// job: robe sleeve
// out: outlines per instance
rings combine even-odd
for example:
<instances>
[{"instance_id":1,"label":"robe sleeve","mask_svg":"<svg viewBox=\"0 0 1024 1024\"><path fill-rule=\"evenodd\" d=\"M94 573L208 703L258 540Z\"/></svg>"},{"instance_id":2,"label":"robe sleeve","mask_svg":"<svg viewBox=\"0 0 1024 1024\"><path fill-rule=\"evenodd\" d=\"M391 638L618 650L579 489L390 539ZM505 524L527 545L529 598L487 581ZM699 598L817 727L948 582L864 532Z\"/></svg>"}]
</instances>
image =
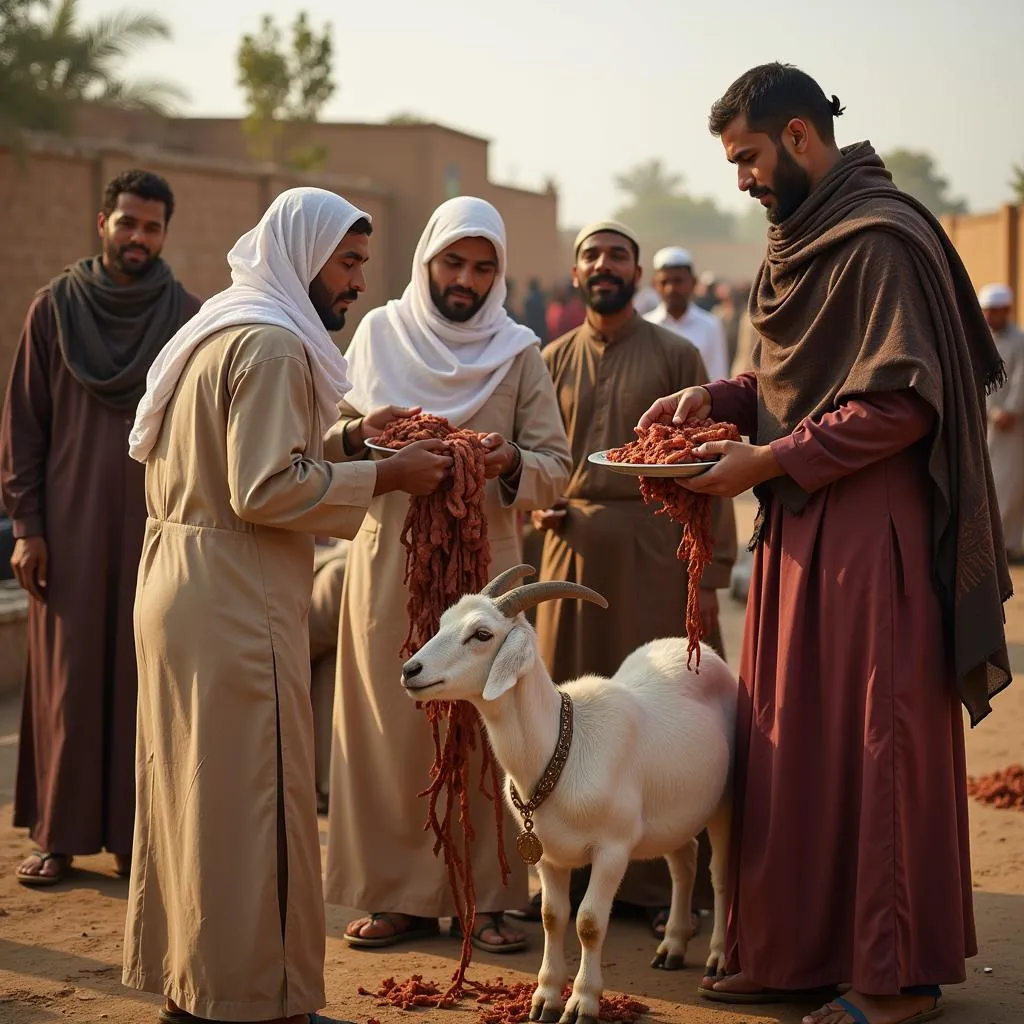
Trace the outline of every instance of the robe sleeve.
<instances>
[{"instance_id":1,"label":"robe sleeve","mask_svg":"<svg viewBox=\"0 0 1024 1024\"><path fill-rule=\"evenodd\" d=\"M801 487L809 493L820 489L875 462L892 456L916 443L930 433L936 416L930 405L911 389L867 394L849 399L816 422L805 418L790 435L771 443L770 447L783 470Z\"/></svg>"},{"instance_id":2,"label":"robe sleeve","mask_svg":"<svg viewBox=\"0 0 1024 1024\"><path fill-rule=\"evenodd\" d=\"M245 367L232 382L227 426L228 480L231 506L241 520L264 526L345 538L355 537L371 501L376 482L376 466L368 461L344 465L307 457L314 417L310 408L310 385L308 364L290 355L270 356Z\"/></svg>"},{"instance_id":3,"label":"robe sleeve","mask_svg":"<svg viewBox=\"0 0 1024 1024\"><path fill-rule=\"evenodd\" d=\"M551 375L537 346L532 346L524 353L524 363L516 403L512 441L521 449L522 461L519 476L513 484L500 478L499 492L503 507L522 510L550 507L565 492L572 470L572 458Z\"/></svg>"},{"instance_id":4,"label":"robe sleeve","mask_svg":"<svg viewBox=\"0 0 1024 1024\"><path fill-rule=\"evenodd\" d=\"M705 386L712 398L712 408L711 415L714 420L733 423L743 436L752 438L756 436L757 413L757 377L751 372L746 372L731 380L715 381Z\"/></svg>"},{"instance_id":5,"label":"robe sleeve","mask_svg":"<svg viewBox=\"0 0 1024 1024\"><path fill-rule=\"evenodd\" d=\"M15 538L45 536L45 485L52 412L49 369L50 342L54 336L56 326L49 297L45 294L38 297L30 308L15 355L0 422L0 497L12 524Z\"/></svg>"},{"instance_id":6,"label":"robe sleeve","mask_svg":"<svg viewBox=\"0 0 1024 1024\"><path fill-rule=\"evenodd\" d=\"M324 453L327 460L334 463L342 463L369 459L371 453L369 449L362 445L357 451L351 453L345 448L344 431L348 424L361 415L355 408L343 401L339 405L339 419L328 431L324 439Z\"/></svg>"}]
</instances>

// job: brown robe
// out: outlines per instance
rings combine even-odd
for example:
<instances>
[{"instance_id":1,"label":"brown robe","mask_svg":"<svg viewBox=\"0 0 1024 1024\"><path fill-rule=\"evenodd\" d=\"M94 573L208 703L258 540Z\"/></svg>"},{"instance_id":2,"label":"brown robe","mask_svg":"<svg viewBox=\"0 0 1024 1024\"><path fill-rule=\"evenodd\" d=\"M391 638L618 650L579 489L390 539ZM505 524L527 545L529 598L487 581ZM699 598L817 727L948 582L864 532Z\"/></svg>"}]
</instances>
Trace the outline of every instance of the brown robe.
<instances>
[{"instance_id":1,"label":"brown robe","mask_svg":"<svg viewBox=\"0 0 1024 1024\"><path fill-rule=\"evenodd\" d=\"M427 917L449 917L455 912L443 857L434 854L434 833L424 829L428 807L417 794L428 786L434 751L428 719L401 688L401 649L408 630L408 590L404 583L405 551L399 540L409 504L408 495L395 492L376 497L350 549L342 598L327 852L326 901L369 912L397 912ZM497 431L520 446L523 460L520 478L514 488L497 479L488 482L485 503L493 576L522 561L517 514L551 504L564 489L570 468L570 456L550 380L536 345L520 352L486 405L461 426L483 432ZM506 807L504 821L505 854L511 870L508 886L502 885L493 806L474 786L469 803L475 834L472 863L478 910L492 913L520 906L528 897L526 869L514 849L516 826ZM340 429L328 436L328 451L335 455ZM357 413L342 403L343 424ZM479 750L470 773L479 778Z\"/></svg>"},{"instance_id":2,"label":"brown robe","mask_svg":"<svg viewBox=\"0 0 1024 1024\"><path fill-rule=\"evenodd\" d=\"M61 354L50 293L44 290L30 306L13 365L0 426L0 481L4 506L12 519L16 537L45 537L49 558L45 603L29 597L27 672L20 735L14 826L27 828L42 850L85 855L105 849L124 856L131 851L135 798L134 772L137 678L131 615L146 515L143 467L128 457L128 439L134 415L113 409L92 395L70 372ZM197 312L201 301L190 295L184 318Z\"/></svg>"},{"instance_id":3,"label":"brown robe","mask_svg":"<svg viewBox=\"0 0 1024 1024\"><path fill-rule=\"evenodd\" d=\"M324 1005L325 926L316 802L307 612L313 585L315 534L353 536L363 519L377 479L372 463L340 466L323 460L325 426L319 419L309 363L299 337L280 327L261 325L231 328L215 333L195 351L167 408L160 436L146 463L147 524L134 613L139 666L138 806L125 942L124 985L166 996L195 1016L222 1021L259 1021L315 1011Z\"/></svg>"},{"instance_id":4,"label":"brown robe","mask_svg":"<svg viewBox=\"0 0 1024 1024\"><path fill-rule=\"evenodd\" d=\"M933 584L931 534L933 490L928 473L928 441L936 417L924 400L906 390L854 398L771 445L784 471L812 496L799 515L773 501L755 554L740 669L728 940L729 971L741 970L757 984L791 990L845 982L868 994L895 995L905 986L962 982L966 958L977 952L972 907L963 723L953 667L943 635L941 605ZM757 383L754 374L710 385L714 417L731 421L756 441Z\"/></svg>"},{"instance_id":5,"label":"brown robe","mask_svg":"<svg viewBox=\"0 0 1024 1024\"><path fill-rule=\"evenodd\" d=\"M591 465L587 460L589 453L619 446L635 438L634 428L644 411L661 396L708 381L698 350L681 337L636 315L611 338L602 337L587 323L549 345L542 354L552 375L573 458L573 473L565 493L570 505L559 529L545 534L540 576L546 580L567 580L591 587L610 600L607 612L587 602L546 602L538 607L536 619L541 653L554 679L561 683L589 672L612 676L630 652L656 638L684 635L687 594L686 566L676 558L682 528L642 501L636 478ZM705 571L701 585L712 590L727 587L736 554L736 531L732 500L714 501L714 560ZM620 901L647 907L665 907L670 901L671 881L664 861L630 865L618 894ZM721 651L720 631L707 640ZM710 893L705 885L702 903L709 902Z\"/></svg>"}]
</instances>

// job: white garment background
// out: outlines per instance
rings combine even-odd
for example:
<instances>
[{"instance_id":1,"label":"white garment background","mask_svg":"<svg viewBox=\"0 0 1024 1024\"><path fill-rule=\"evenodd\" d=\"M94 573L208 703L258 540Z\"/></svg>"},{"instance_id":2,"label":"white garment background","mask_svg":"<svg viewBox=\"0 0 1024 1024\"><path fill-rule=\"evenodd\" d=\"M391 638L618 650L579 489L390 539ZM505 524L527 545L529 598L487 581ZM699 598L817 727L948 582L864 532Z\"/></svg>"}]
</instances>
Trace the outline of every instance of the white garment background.
<instances>
[{"instance_id":1,"label":"white garment background","mask_svg":"<svg viewBox=\"0 0 1024 1024\"><path fill-rule=\"evenodd\" d=\"M668 329L690 341L700 352L710 382L729 377L728 348L724 327L718 317L691 302L684 316L678 320L669 315L663 303L644 317L649 321Z\"/></svg>"},{"instance_id":2,"label":"white garment background","mask_svg":"<svg viewBox=\"0 0 1024 1024\"><path fill-rule=\"evenodd\" d=\"M531 345L539 345L539 339L528 327L515 323L505 311L506 232L500 213L489 203L476 197L459 197L442 204L431 217L415 249L410 282L401 298L370 312L359 324L347 353L352 389L345 400L362 414L383 405L421 406L425 412L447 418L456 427L477 413L500 384L516 356ZM458 240L470 237L482 237L494 244L498 265L495 281L479 311L464 324L447 319L437 309L430 294L428 262Z\"/></svg>"},{"instance_id":3,"label":"white garment background","mask_svg":"<svg viewBox=\"0 0 1024 1024\"><path fill-rule=\"evenodd\" d=\"M129 441L129 454L144 463L160 435L165 409L193 352L206 338L227 327L255 324L276 325L292 331L301 339L312 366L314 391L322 423L333 424L338 420L338 404L349 389L346 360L324 326L309 296L309 286L352 226L359 220L372 218L336 194L322 189L304 187L284 191L274 200L259 223L238 240L228 254L232 284L203 303L199 312L170 339L150 368L147 378L147 389L138 406Z\"/></svg>"}]
</instances>

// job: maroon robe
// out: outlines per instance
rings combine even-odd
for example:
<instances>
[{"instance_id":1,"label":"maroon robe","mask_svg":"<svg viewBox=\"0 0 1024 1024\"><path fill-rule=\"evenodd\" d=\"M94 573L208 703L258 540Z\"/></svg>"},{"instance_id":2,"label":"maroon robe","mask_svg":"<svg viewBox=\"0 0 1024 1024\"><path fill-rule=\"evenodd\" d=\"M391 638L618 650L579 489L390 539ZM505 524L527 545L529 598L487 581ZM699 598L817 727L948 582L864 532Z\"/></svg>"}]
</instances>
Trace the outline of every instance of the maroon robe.
<instances>
[{"instance_id":1,"label":"maroon robe","mask_svg":"<svg viewBox=\"0 0 1024 1024\"><path fill-rule=\"evenodd\" d=\"M977 952L973 918L962 710L943 633L940 603L932 584L931 493L925 438L932 429L934 413L914 392L902 391L854 398L771 445L782 468L813 497L798 516L773 503L755 555L740 668L733 840L729 887L728 968L765 987L799 989L844 982L872 995L896 995L904 986L963 982L966 958ZM715 418L733 422L756 442L756 377L747 375L709 385Z\"/></svg>"},{"instance_id":2,"label":"maroon robe","mask_svg":"<svg viewBox=\"0 0 1024 1024\"><path fill-rule=\"evenodd\" d=\"M144 490L145 468L128 456L128 438L134 415L112 409L89 393L68 370L57 342L57 327L49 292L43 292L30 307L12 369L0 424L0 489L17 537L44 536L49 557L45 603L29 598L27 678L23 701L14 815L14 827L25 827L44 851L86 855L105 849L126 856L132 851L135 791L134 775L137 681L133 620L136 579L147 512ZM197 312L200 302L192 296L186 318Z\"/></svg>"}]
</instances>

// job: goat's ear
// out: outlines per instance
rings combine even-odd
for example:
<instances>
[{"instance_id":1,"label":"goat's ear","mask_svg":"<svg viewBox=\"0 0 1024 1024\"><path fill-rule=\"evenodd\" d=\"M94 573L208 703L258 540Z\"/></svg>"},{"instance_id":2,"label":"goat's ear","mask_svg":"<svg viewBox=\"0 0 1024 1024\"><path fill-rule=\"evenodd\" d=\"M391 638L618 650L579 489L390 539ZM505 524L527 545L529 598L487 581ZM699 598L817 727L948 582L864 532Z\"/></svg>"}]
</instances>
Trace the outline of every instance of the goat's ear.
<instances>
[{"instance_id":1,"label":"goat's ear","mask_svg":"<svg viewBox=\"0 0 1024 1024\"><path fill-rule=\"evenodd\" d=\"M482 696L484 700L496 700L514 686L522 676L533 667L536 655L534 642L529 630L517 625L509 632L492 664Z\"/></svg>"}]
</instances>

